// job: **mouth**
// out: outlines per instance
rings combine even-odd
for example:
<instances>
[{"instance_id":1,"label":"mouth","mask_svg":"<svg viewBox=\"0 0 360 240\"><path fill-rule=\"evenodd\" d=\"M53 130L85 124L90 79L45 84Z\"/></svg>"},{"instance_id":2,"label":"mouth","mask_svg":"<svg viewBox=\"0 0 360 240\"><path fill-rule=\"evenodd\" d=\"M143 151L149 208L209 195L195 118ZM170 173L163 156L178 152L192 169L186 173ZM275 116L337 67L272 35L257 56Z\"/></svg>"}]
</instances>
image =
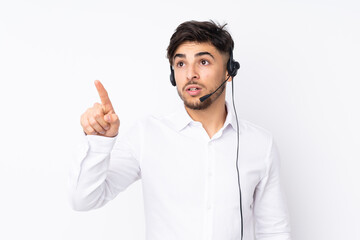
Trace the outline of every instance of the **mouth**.
<instances>
[{"instance_id":1,"label":"mouth","mask_svg":"<svg viewBox=\"0 0 360 240\"><path fill-rule=\"evenodd\" d=\"M186 92L191 96L195 96L200 95L201 89L200 87L194 86L190 86L186 88Z\"/></svg>"}]
</instances>

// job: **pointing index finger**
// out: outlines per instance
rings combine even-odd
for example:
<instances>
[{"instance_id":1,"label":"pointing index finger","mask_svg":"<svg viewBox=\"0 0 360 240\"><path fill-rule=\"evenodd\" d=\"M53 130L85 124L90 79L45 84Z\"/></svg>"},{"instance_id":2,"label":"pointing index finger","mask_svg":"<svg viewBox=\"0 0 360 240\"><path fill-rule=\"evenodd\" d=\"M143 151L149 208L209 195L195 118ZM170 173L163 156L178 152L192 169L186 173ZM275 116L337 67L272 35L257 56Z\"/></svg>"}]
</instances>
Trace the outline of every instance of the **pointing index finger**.
<instances>
[{"instance_id":1,"label":"pointing index finger","mask_svg":"<svg viewBox=\"0 0 360 240\"><path fill-rule=\"evenodd\" d=\"M113 110L113 107L111 102L108 96L108 94L106 90L102 84L99 80L95 80L95 82L94 82L101 100L101 102L104 108L105 113L110 112L108 111Z\"/></svg>"}]
</instances>

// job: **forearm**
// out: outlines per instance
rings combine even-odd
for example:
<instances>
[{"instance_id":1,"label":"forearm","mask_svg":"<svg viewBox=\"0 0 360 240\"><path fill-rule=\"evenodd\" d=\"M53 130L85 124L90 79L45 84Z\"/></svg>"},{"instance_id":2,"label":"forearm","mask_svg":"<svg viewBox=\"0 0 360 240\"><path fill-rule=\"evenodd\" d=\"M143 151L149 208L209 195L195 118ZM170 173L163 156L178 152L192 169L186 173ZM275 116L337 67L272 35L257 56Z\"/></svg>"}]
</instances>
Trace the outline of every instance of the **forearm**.
<instances>
[{"instance_id":1,"label":"forearm","mask_svg":"<svg viewBox=\"0 0 360 240\"><path fill-rule=\"evenodd\" d=\"M70 201L74 210L84 211L100 207L104 205L109 200L111 196L107 182L107 176L110 160L110 153L116 140L115 138L111 138L95 136L87 136L83 143L79 151L79 155L74 163L74 165L71 170L69 188Z\"/></svg>"}]
</instances>

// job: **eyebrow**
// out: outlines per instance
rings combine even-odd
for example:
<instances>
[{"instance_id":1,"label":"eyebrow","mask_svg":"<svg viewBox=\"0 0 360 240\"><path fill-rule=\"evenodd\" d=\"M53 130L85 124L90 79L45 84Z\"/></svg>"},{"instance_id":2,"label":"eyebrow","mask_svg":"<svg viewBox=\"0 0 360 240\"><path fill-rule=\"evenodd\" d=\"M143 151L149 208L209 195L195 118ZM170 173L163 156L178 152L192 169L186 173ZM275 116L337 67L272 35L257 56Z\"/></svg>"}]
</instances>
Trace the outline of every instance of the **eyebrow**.
<instances>
[{"instance_id":1,"label":"eyebrow","mask_svg":"<svg viewBox=\"0 0 360 240\"><path fill-rule=\"evenodd\" d=\"M195 57L206 55L208 55L214 59L214 57L211 53L207 52L200 52L194 55L197 56Z\"/></svg>"},{"instance_id":2,"label":"eyebrow","mask_svg":"<svg viewBox=\"0 0 360 240\"><path fill-rule=\"evenodd\" d=\"M204 55L208 55L214 59L215 59L213 55L211 53L207 52L198 52L200 53L196 53L195 56L196 57L202 56ZM186 58L186 55L185 54L177 53L179 54L175 54L173 58L175 60L176 57L182 58Z\"/></svg>"}]
</instances>

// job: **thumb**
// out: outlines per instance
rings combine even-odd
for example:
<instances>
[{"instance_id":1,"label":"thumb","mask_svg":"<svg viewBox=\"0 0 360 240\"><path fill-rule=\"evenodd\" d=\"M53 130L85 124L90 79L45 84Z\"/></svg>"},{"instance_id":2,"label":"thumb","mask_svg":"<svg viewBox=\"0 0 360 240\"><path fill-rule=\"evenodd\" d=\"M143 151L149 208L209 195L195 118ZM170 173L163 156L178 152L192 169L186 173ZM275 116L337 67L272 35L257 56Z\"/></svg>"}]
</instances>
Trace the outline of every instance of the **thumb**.
<instances>
[{"instance_id":1,"label":"thumb","mask_svg":"<svg viewBox=\"0 0 360 240\"><path fill-rule=\"evenodd\" d=\"M110 114L106 114L104 117L104 120L109 123L114 123L118 121L118 116L114 113L108 113Z\"/></svg>"}]
</instances>

